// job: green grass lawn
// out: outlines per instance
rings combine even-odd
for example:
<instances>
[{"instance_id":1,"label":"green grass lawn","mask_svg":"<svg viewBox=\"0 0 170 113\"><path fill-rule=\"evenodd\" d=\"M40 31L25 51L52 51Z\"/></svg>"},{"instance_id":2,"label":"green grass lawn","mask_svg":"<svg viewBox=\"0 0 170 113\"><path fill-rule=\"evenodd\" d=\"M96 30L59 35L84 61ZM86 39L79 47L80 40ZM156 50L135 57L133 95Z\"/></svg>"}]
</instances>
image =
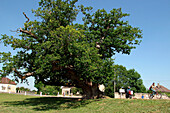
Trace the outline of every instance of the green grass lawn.
<instances>
[{"instance_id":1,"label":"green grass lawn","mask_svg":"<svg viewBox=\"0 0 170 113\"><path fill-rule=\"evenodd\" d=\"M20 95L10 94L0 93L0 113L33 113L38 112L40 113L45 112L50 113L54 113L58 112L58 113L62 112L67 113L115 113L119 112L120 113L124 112L129 113L141 113L139 112L145 113L149 112L150 113L161 113L159 112L166 113L170 113L170 100L147 100L127 99L111 99L113 98L107 99L85 100L78 101L77 99L66 99L54 97L40 97L30 96Z\"/></svg>"}]
</instances>

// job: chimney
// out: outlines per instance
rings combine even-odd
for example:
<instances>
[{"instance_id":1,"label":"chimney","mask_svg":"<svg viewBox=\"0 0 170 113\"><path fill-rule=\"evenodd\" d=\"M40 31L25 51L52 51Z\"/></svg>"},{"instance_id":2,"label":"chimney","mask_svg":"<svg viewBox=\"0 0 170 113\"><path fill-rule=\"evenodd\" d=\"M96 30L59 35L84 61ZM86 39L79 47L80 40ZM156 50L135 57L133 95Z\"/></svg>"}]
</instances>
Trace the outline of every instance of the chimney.
<instances>
[{"instance_id":1,"label":"chimney","mask_svg":"<svg viewBox=\"0 0 170 113\"><path fill-rule=\"evenodd\" d=\"M160 84L158 83L157 82L157 87L160 88Z\"/></svg>"}]
</instances>

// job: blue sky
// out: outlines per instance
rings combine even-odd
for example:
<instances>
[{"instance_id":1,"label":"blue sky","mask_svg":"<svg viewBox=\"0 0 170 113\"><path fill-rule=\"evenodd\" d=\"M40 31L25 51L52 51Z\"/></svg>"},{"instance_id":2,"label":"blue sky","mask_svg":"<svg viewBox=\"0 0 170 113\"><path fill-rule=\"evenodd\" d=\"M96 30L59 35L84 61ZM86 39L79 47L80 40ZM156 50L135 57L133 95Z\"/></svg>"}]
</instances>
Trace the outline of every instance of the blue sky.
<instances>
[{"instance_id":1,"label":"blue sky","mask_svg":"<svg viewBox=\"0 0 170 113\"><path fill-rule=\"evenodd\" d=\"M128 20L130 25L135 26L133 27L138 27L142 30L143 36L142 42L136 49L132 50L131 54L129 55L116 54L113 58L116 58L115 63L124 66L128 69L135 69L141 76L143 80L144 84L147 88L152 84L152 82L159 83L165 86L170 89L170 46L169 48L170 42L170 4L170 0L79 0L78 4L82 4L86 6L91 6L94 8L93 11L103 8L109 12L112 8L122 8L122 13L128 13L131 15L124 20ZM16 36L18 35L14 32L10 32L10 30L15 30L20 27L23 27L23 23L27 20L26 19L21 12L25 12L30 19L30 20L34 20L35 18L32 13L30 9L37 9L39 0L0 0L0 34L4 34ZM10 51L15 54L9 46L8 48L4 47L2 43L0 45L0 52L4 51L6 52ZM19 87L24 86L33 89L33 83L34 81L31 77L30 81L30 85L28 86L24 84L18 84ZM81 18L77 18L77 22L81 22Z\"/></svg>"}]
</instances>

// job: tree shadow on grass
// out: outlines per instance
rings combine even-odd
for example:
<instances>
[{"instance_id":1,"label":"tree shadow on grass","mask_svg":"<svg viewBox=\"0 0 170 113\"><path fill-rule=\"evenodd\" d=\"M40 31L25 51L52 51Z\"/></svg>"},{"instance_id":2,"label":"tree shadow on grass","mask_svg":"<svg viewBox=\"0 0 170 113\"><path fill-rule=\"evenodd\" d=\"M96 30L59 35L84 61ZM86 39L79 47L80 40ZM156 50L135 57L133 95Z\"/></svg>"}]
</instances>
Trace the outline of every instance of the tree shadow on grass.
<instances>
[{"instance_id":1,"label":"tree shadow on grass","mask_svg":"<svg viewBox=\"0 0 170 113\"><path fill-rule=\"evenodd\" d=\"M26 99L23 101L11 101L5 102L3 103L10 106L14 106L18 107L16 106L31 107L32 105L33 109L33 110L37 111L41 111L56 110L72 109L79 107L82 107L89 103L90 103L95 100L82 100L78 101L78 99L63 98L53 97L42 97L40 98L30 98Z\"/></svg>"}]
</instances>

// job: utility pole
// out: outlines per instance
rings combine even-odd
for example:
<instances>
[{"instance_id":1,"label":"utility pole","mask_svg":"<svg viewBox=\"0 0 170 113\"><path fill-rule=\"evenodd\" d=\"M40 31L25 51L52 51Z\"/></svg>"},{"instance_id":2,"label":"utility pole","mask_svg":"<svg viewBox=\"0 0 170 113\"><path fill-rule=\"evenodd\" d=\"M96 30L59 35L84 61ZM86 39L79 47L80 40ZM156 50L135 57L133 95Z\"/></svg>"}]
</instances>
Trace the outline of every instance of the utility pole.
<instances>
[{"instance_id":1,"label":"utility pole","mask_svg":"<svg viewBox=\"0 0 170 113\"><path fill-rule=\"evenodd\" d=\"M114 67L114 99L115 97L116 84L115 82L116 80L116 72Z\"/></svg>"}]
</instances>

